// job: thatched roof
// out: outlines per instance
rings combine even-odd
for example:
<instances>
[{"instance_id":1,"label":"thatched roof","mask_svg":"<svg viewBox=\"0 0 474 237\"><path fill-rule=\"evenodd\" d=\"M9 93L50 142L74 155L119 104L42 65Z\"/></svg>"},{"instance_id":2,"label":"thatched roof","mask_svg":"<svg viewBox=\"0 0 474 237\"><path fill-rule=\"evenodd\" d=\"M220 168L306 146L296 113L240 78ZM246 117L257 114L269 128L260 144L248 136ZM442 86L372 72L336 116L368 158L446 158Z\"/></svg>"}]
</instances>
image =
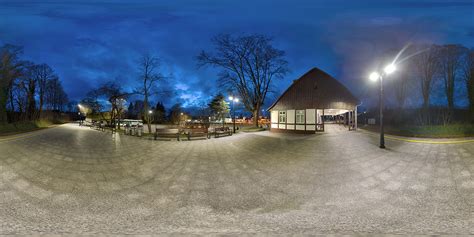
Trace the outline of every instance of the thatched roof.
<instances>
[{"instance_id":1,"label":"thatched roof","mask_svg":"<svg viewBox=\"0 0 474 237\"><path fill-rule=\"evenodd\" d=\"M284 92L268 110L304 109L312 108L323 109L342 109L353 110L356 105L359 104L359 100L343 85L333 77L318 68L313 68L298 79L294 81L292 85Z\"/></svg>"}]
</instances>

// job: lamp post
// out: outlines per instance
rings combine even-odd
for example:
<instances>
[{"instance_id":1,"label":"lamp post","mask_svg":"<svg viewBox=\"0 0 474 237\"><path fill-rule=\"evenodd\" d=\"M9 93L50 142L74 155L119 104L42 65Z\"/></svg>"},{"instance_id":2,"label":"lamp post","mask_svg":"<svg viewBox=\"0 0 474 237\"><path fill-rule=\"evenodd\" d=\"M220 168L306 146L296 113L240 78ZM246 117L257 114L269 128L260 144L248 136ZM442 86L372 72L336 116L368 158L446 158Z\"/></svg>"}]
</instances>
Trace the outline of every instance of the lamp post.
<instances>
[{"instance_id":1,"label":"lamp post","mask_svg":"<svg viewBox=\"0 0 474 237\"><path fill-rule=\"evenodd\" d=\"M236 129L235 112L234 106L234 102L237 103L239 102L239 99L232 96L229 96L229 100L231 101L231 108L233 115L232 117L233 121L233 132L235 135Z\"/></svg>"},{"instance_id":2,"label":"lamp post","mask_svg":"<svg viewBox=\"0 0 474 237\"><path fill-rule=\"evenodd\" d=\"M83 106L80 104L77 105L78 107L79 112L78 110L79 122L79 126L82 126L83 124L82 114L81 113L83 109Z\"/></svg>"},{"instance_id":3,"label":"lamp post","mask_svg":"<svg viewBox=\"0 0 474 237\"><path fill-rule=\"evenodd\" d=\"M384 147L385 149L384 128L383 118L384 100L384 92L383 81L384 77L392 73L396 70L396 66L392 63L392 64L387 65L384 69L382 73L374 72L371 73L369 77L370 80L376 82L374 81L379 81L380 88L379 93L379 102L380 122L380 143L379 147L383 149Z\"/></svg>"}]
</instances>

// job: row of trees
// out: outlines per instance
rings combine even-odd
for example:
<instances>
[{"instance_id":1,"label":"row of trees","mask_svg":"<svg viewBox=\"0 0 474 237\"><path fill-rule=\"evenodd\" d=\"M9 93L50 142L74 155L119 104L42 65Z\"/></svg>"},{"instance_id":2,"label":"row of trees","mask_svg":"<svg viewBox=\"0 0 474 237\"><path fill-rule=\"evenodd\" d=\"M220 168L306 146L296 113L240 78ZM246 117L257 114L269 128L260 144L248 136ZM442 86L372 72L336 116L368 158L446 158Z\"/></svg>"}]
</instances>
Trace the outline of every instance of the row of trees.
<instances>
[{"instance_id":1,"label":"row of trees","mask_svg":"<svg viewBox=\"0 0 474 237\"><path fill-rule=\"evenodd\" d=\"M461 90L464 86L467 96L468 106L470 111L471 119L474 120L474 49L468 49L460 45L415 45L408 49L406 60L402 59L400 63L403 69L395 73L393 77L397 77L392 81L399 110L405 107L406 100L420 94L422 99L422 110L420 122L423 124L431 124L430 102L431 96L437 82L441 85L438 89L441 89L446 99L446 110L442 113L443 117L443 124L450 123L455 106L456 100L462 99ZM421 93L416 93L417 89Z\"/></svg>"},{"instance_id":2,"label":"row of trees","mask_svg":"<svg viewBox=\"0 0 474 237\"><path fill-rule=\"evenodd\" d=\"M169 121L168 120L165 107L162 102L158 102L155 106L150 108L148 111L149 117L150 117L150 121L154 123L163 123L167 121ZM133 102L130 102L127 111L127 118L134 119L141 119L145 120L145 113L146 115L144 102L141 100L137 100ZM180 104L178 108L181 108Z\"/></svg>"},{"instance_id":3,"label":"row of trees","mask_svg":"<svg viewBox=\"0 0 474 237\"><path fill-rule=\"evenodd\" d=\"M126 112L126 117L132 119L138 119L145 120L145 114L149 113L152 123L162 123L169 122L173 124L177 124L182 118L184 111L180 103L176 103L169 109L168 114L163 103L159 102L154 106L149 109L147 113L145 110L144 101L140 100L135 101L130 103ZM197 108L194 114L198 117L201 117L201 120L206 121L211 117L212 120L216 120L221 121L224 123L230 112L229 104L222 93L218 93L208 103L206 108Z\"/></svg>"},{"instance_id":4,"label":"row of trees","mask_svg":"<svg viewBox=\"0 0 474 237\"><path fill-rule=\"evenodd\" d=\"M111 125L114 125L117 120L123 117L124 113L127 111L125 107L126 101L133 96L142 96L143 100L135 101L134 103L130 103L128 110L127 115L142 119L146 122L149 131L151 131L151 123L158 119L158 120L163 119L156 115L162 111L156 111L156 113L151 113L148 111L159 110L164 110L164 106L159 104L154 109L150 104L150 98L160 92L157 84L161 81L167 78L159 71L160 67L160 60L156 57L149 54L144 54L137 63L137 68L139 76L137 78L139 86L131 91L126 91L120 84L115 81L109 81L94 89L87 93L86 97L80 102L90 109L89 113L100 114L104 120L109 119ZM108 102L110 111L107 118L103 112L107 106L100 102L104 100Z\"/></svg>"},{"instance_id":5,"label":"row of trees","mask_svg":"<svg viewBox=\"0 0 474 237\"><path fill-rule=\"evenodd\" d=\"M50 110L61 111L66 109L68 104L68 98L57 75L51 67L46 64L36 64L33 62L21 59L21 56L23 52L22 47L7 44L0 47L0 125L21 120L36 120L41 118L44 110Z\"/></svg>"},{"instance_id":6,"label":"row of trees","mask_svg":"<svg viewBox=\"0 0 474 237\"><path fill-rule=\"evenodd\" d=\"M287 62L283 59L284 52L275 48L271 45L271 39L262 35L251 35L234 37L230 35L218 35L213 40L215 47L215 53L202 52L197 58L199 66L211 65L223 69L219 75L221 87L239 94L243 104L248 111L252 112L255 118L259 118L259 113L275 78L281 78L287 73ZM21 113L23 119L36 119L40 117L43 110L63 110L67 105L68 99L57 76L47 64L36 64L19 59L22 52L20 47L6 45L1 48L0 83L0 123L8 122L8 111ZM159 92L157 86L158 82L168 78L159 72L160 62L158 58L147 54L142 57L138 64L140 86L131 91L126 91L117 83L113 81L108 82L90 91L82 102L93 113L98 113L104 116L103 112L106 106L100 101L107 100L110 107L109 117L111 124L122 116L125 110L125 101L133 95L143 95L141 114L150 130L152 121L156 119L154 113L147 113L150 109L150 98ZM258 119L254 119L256 125L258 125Z\"/></svg>"}]
</instances>

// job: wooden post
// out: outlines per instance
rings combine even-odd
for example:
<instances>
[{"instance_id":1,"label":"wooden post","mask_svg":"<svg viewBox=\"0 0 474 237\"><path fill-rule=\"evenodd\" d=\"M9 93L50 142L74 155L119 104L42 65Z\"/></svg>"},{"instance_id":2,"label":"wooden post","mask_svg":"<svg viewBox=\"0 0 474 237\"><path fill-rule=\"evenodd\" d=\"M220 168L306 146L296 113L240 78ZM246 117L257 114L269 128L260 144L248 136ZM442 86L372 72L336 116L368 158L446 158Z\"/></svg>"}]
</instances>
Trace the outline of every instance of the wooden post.
<instances>
[{"instance_id":1,"label":"wooden post","mask_svg":"<svg viewBox=\"0 0 474 237\"><path fill-rule=\"evenodd\" d=\"M355 110L355 123L354 130L357 130L358 126L357 121L358 123L357 119L358 113L357 109L358 109L356 105Z\"/></svg>"},{"instance_id":2,"label":"wooden post","mask_svg":"<svg viewBox=\"0 0 474 237\"><path fill-rule=\"evenodd\" d=\"M348 114L348 119L347 120L349 132L351 129L351 120L352 116L351 115L351 111L349 111Z\"/></svg>"},{"instance_id":3,"label":"wooden post","mask_svg":"<svg viewBox=\"0 0 474 237\"><path fill-rule=\"evenodd\" d=\"M325 131L324 122L324 107L323 110L323 115L321 116L323 116L321 120L322 120L322 127L323 133Z\"/></svg>"}]
</instances>

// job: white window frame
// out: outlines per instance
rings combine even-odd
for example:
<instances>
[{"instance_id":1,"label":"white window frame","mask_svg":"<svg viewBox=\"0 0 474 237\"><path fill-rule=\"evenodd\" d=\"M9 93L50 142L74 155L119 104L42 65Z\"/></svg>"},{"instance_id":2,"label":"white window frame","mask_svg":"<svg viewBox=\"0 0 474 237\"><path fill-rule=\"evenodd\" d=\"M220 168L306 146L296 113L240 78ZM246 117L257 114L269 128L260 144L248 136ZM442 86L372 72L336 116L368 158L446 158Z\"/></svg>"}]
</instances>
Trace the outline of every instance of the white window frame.
<instances>
[{"instance_id":1,"label":"white window frame","mask_svg":"<svg viewBox=\"0 0 474 237\"><path fill-rule=\"evenodd\" d=\"M286 111L279 111L279 118L278 116L279 120L278 118L279 123L286 123Z\"/></svg>"},{"instance_id":2,"label":"white window frame","mask_svg":"<svg viewBox=\"0 0 474 237\"><path fill-rule=\"evenodd\" d=\"M298 124L305 124L305 110L296 110L295 113L295 123Z\"/></svg>"}]
</instances>

